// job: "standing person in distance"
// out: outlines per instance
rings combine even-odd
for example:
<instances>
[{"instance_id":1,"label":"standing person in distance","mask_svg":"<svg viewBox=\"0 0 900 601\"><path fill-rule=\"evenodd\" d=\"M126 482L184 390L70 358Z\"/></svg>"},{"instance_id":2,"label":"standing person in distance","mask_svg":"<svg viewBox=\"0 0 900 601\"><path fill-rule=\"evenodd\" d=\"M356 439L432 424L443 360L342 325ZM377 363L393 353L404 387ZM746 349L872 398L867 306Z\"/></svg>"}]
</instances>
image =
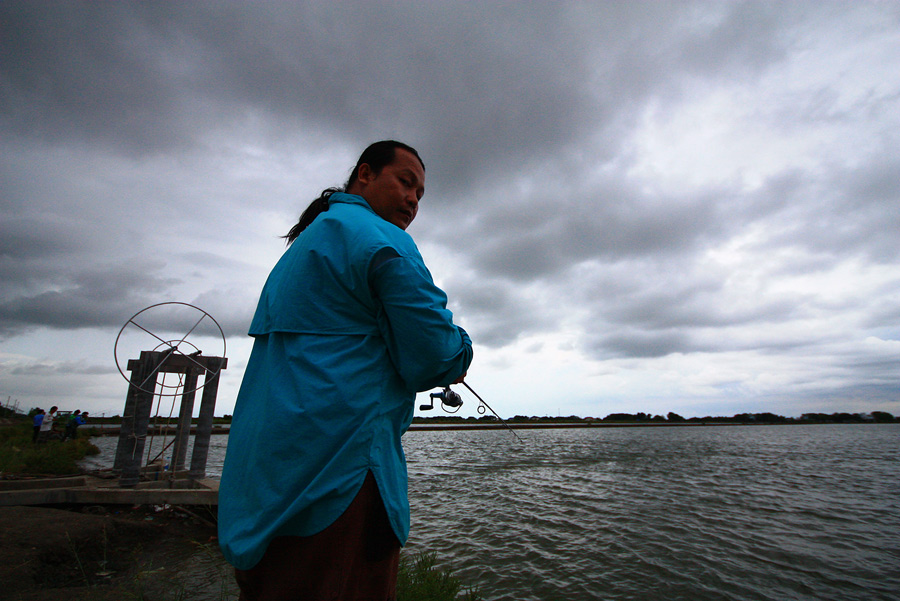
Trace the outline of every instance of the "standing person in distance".
<instances>
[{"instance_id":1,"label":"standing person in distance","mask_svg":"<svg viewBox=\"0 0 900 601\"><path fill-rule=\"evenodd\" d=\"M33 431L32 442L37 444L40 430L45 413L43 409L38 408L33 417Z\"/></svg>"},{"instance_id":2,"label":"standing person in distance","mask_svg":"<svg viewBox=\"0 0 900 601\"><path fill-rule=\"evenodd\" d=\"M54 422L58 408L57 406L52 406L49 411L50 412L45 413L42 421L40 425L38 443L46 443L54 433L53 428Z\"/></svg>"},{"instance_id":3,"label":"standing person in distance","mask_svg":"<svg viewBox=\"0 0 900 601\"><path fill-rule=\"evenodd\" d=\"M472 359L471 341L463 329L454 325L445 294L435 284L406 228L415 219L425 183L425 167L415 149L394 140L374 143L363 152L343 189L329 188L307 208L286 237L290 246L269 275L250 328L254 345L236 403L219 493L219 541L225 556L235 567L242 600L332 599L344 601L386 601L394 598L400 547L410 532L406 465L400 439L412 420L416 392L461 381Z\"/></svg>"},{"instance_id":4,"label":"standing person in distance","mask_svg":"<svg viewBox=\"0 0 900 601\"><path fill-rule=\"evenodd\" d=\"M87 412L82 413L80 410L75 410L72 416L67 423L63 440L73 439L77 439L77 431L78 427L84 424L88 416Z\"/></svg>"}]
</instances>

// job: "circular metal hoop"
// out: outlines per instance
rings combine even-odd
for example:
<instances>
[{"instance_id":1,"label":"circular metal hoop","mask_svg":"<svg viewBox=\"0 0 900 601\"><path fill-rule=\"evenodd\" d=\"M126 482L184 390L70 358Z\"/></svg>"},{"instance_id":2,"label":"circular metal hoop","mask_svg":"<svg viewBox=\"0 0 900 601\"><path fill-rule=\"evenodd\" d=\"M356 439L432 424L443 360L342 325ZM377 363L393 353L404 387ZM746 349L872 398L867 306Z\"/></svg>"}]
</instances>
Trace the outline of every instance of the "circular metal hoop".
<instances>
[{"instance_id":1,"label":"circular metal hoop","mask_svg":"<svg viewBox=\"0 0 900 601\"><path fill-rule=\"evenodd\" d=\"M174 385L166 384L165 379L165 373L163 373L161 378L157 381L157 390L175 389L171 394L156 392L157 396L177 396L185 393L178 390L184 387L183 377L179 377L179 383ZM187 345L193 348L192 354L201 351L194 344L186 340L182 341L169 340L161 342L152 350L155 352L164 351L178 345L180 349ZM192 389L197 390L198 388Z\"/></svg>"},{"instance_id":2,"label":"circular metal hoop","mask_svg":"<svg viewBox=\"0 0 900 601\"><path fill-rule=\"evenodd\" d=\"M193 358L202 355L200 348L188 338L192 336L195 341L203 335L210 336L221 342L221 353L215 356L225 357L226 343L224 332L219 324L208 312L188 303L173 301L151 305L134 314L120 329L114 345L114 357L118 371L129 384L146 393L161 396L179 396L197 391L218 375L220 369L212 370ZM147 380L139 384L134 384L126 373L127 361L133 357L120 358L120 345L124 345L123 334L133 332L148 340L148 344L138 350L146 350L153 343L152 351L168 353L152 375L154 385L147 387ZM157 390L156 377L157 373L165 373L163 369L167 361L174 356L182 357L196 364L198 371L205 374L202 384L189 389L181 385L174 386L163 383ZM150 322L163 317L168 310L184 308L180 317L187 318L183 324L174 323L179 320L171 319L163 327L168 331L181 325L185 333L179 338L172 338L165 334L157 334L161 326L154 327L141 325L138 321ZM133 352L133 348L123 352Z\"/></svg>"}]
</instances>

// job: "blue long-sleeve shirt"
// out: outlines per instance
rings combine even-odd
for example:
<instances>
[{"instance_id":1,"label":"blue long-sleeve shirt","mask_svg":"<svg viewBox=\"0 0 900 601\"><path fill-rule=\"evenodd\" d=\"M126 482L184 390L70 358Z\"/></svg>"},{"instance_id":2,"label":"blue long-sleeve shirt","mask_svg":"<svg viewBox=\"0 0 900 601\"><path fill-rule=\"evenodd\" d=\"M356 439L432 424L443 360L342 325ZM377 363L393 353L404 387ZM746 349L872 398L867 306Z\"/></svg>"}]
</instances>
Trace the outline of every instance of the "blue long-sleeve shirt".
<instances>
[{"instance_id":1,"label":"blue long-sleeve shirt","mask_svg":"<svg viewBox=\"0 0 900 601\"><path fill-rule=\"evenodd\" d=\"M466 371L472 359L471 341L464 330L453 324L445 295L434 283L410 235L376 215L362 197L337 192L330 198L329 207L290 246L268 277L249 331L255 341L235 407L219 494L219 540L225 557L239 569L249 569L259 561L272 538L283 535L311 536L334 522L356 497L368 470L373 472L391 524L400 544L406 543L410 526L406 465L400 439L412 421L415 393L451 383Z\"/></svg>"}]
</instances>

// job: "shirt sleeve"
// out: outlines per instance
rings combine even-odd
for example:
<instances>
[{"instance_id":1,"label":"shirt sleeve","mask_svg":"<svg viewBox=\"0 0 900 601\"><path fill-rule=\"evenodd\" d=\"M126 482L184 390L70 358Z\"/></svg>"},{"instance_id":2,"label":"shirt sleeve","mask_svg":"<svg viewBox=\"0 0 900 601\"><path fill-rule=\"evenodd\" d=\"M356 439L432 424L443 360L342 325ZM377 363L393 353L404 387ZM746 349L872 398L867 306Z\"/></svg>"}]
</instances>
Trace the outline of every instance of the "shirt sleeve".
<instances>
[{"instance_id":1,"label":"shirt sleeve","mask_svg":"<svg viewBox=\"0 0 900 601\"><path fill-rule=\"evenodd\" d=\"M435 285L429 272L422 261L417 258L397 256L395 252L381 253L373 260L370 273L372 289L379 303L379 328L386 341L391 360L410 392L418 392L450 384L466 372L472 360L473 354L471 341L465 330L453 324L452 313L446 308L447 298L445 293Z\"/></svg>"}]
</instances>

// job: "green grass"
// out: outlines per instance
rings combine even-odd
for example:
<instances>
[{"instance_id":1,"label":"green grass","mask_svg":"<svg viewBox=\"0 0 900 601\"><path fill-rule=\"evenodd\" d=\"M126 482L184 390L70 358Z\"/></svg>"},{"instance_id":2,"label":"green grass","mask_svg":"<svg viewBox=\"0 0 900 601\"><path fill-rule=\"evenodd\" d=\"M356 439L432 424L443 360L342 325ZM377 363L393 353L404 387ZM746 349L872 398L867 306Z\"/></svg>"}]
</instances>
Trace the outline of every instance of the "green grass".
<instances>
[{"instance_id":1,"label":"green grass","mask_svg":"<svg viewBox=\"0 0 900 601\"><path fill-rule=\"evenodd\" d=\"M0 427L0 474L66 475L79 473L77 462L86 456L98 454L99 450L84 436L64 442L53 440L40 444L32 443L32 427L28 422L9 426Z\"/></svg>"},{"instance_id":2,"label":"green grass","mask_svg":"<svg viewBox=\"0 0 900 601\"><path fill-rule=\"evenodd\" d=\"M411 556L401 555L400 565L397 588L397 601L481 601L481 597L476 590L463 587L462 583L455 577L449 569L440 569L436 567L436 552L423 552Z\"/></svg>"}]
</instances>

